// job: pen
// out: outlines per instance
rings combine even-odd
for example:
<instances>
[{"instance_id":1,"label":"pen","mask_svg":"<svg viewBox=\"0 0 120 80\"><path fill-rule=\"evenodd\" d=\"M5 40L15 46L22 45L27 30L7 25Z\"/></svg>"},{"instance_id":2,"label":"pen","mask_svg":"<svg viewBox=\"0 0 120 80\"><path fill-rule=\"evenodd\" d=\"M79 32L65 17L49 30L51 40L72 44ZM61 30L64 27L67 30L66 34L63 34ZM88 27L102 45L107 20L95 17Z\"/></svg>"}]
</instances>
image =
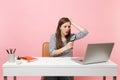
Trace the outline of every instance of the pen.
<instances>
[{"instance_id":1,"label":"pen","mask_svg":"<svg viewBox=\"0 0 120 80\"><path fill-rule=\"evenodd\" d=\"M16 47L13 52L13 55L15 53L16 49Z\"/></svg>"},{"instance_id":2,"label":"pen","mask_svg":"<svg viewBox=\"0 0 120 80\"><path fill-rule=\"evenodd\" d=\"M9 52L6 48L6 50L9 55Z\"/></svg>"},{"instance_id":3,"label":"pen","mask_svg":"<svg viewBox=\"0 0 120 80\"><path fill-rule=\"evenodd\" d=\"M10 52L12 55L12 49L10 47Z\"/></svg>"}]
</instances>

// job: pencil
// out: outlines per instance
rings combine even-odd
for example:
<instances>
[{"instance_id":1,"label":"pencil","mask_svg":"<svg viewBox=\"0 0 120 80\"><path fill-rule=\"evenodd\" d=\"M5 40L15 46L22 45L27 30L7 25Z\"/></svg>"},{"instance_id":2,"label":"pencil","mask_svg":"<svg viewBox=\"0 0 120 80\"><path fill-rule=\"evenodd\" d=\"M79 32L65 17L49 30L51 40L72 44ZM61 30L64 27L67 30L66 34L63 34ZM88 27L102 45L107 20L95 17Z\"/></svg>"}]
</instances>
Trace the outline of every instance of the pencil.
<instances>
[{"instance_id":1,"label":"pencil","mask_svg":"<svg viewBox=\"0 0 120 80\"><path fill-rule=\"evenodd\" d=\"M16 49L16 47L13 52L13 55L15 53Z\"/></svg>"},{"instance_id":2,"label":"pencil","mask_svg":"<svg viewBox=\"0 0 120 80\"><path fill-rule=\"evenodd\" d=\"M6 48L6 50L9 55L9 52Z\"/></svg>"}]
</instances>

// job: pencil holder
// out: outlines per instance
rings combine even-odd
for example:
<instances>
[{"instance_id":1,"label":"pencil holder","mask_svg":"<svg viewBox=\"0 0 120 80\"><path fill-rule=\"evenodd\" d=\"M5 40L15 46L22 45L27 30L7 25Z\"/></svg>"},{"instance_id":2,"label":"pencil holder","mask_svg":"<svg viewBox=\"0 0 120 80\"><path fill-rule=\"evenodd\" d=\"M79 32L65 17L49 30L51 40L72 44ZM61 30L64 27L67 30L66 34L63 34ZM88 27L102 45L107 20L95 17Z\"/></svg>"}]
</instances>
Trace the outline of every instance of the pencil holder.
<instances>
[{"instance_id":1,"label":"pencil holder","mask_svg":"<svg viewBox=\"0 0 120 80\"><path fill-rule=\"evenodd\" d=\"M8 54L8 62L13 63L15 62L15 54Z\"/></svg>"}]
</instances>

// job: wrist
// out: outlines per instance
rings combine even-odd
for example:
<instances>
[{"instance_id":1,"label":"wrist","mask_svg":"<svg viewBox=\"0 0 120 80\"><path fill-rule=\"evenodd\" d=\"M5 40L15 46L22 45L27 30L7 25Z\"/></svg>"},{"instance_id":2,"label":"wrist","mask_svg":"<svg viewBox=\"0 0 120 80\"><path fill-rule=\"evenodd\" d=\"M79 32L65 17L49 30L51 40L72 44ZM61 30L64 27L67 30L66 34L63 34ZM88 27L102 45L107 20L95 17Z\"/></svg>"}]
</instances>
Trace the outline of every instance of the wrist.
<instances>
[{"instance_id":1,"label":"wrist","mask_svg":"<svg viewBox=\"0 0 120 80\"><path fill-rule=\"evenodd\" d=\"M66 50L67 50L67 47L65 46L57 50L54 50L53 54L54 52L54 56L60 55L60 54Z\"/></svg>"},{"instance_id":2,"label":"wrist","mask_svg":"<svg viewBox=\"0 0 120 80\"><path fill-rule=\"evenodd\" d=\"M72 25L76 27L76 25L73 21L72 24Z\"/></svg>"},{"instance_id":3,"label":"wrist","mask_svg":"<svg viewBox=\"0 0 120 80\"><path fill-rule=\"evenodd\" d=\"M67 50L67 46L64 46L62 52L66 50Z\"/></svg>"}]
</instances>

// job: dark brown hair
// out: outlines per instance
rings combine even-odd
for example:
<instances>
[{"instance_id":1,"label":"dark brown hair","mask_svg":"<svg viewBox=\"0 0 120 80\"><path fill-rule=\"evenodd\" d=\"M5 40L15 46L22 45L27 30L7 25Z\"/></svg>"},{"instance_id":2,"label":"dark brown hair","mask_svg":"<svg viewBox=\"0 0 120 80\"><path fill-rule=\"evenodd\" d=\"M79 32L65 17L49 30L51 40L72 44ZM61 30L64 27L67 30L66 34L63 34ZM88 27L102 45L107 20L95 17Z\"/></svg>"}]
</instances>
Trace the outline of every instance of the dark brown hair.
<instances>
[{"instance_id":1,"label":"dark brown hair","mask_svg":"<svg viewBox=\"0 0 120 80\"><path fill-rule=\"evenodd\" d=\"M60 29L61 25L67 22L71 22L70 23L72 22L68 19L70 18L66 18L64 17L59 20L56 32L56 48L58 49L63 47L64 46L61 38L61 30ZM71 40L70 39L71 29L70 31L66 37L67 43Z\"/></svg>"}]
</instances>

